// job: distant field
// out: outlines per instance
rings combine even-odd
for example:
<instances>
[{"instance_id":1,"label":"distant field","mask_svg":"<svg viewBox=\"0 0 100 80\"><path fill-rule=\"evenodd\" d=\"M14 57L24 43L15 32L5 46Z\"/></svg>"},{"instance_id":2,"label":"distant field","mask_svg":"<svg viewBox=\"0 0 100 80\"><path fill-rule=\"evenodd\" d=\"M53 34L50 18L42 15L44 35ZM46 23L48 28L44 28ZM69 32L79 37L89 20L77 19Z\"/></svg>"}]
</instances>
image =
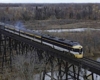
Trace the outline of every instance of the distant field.
<instances>
[{"instance_id":1,"label":"distant field","mask_svg":"<svg viewBox=\"0 0 100 80\"><path fill-rule=\"evenodd\" d=\"M54 19L56 20L37 20L24 22L26 28L35 29L43 29L41 30L50 29L62 29L75 28L100 28L100 21L98 20L79 20L69 19L71 20L63 19L58 20Z\"/></svg>"}]
</instances>

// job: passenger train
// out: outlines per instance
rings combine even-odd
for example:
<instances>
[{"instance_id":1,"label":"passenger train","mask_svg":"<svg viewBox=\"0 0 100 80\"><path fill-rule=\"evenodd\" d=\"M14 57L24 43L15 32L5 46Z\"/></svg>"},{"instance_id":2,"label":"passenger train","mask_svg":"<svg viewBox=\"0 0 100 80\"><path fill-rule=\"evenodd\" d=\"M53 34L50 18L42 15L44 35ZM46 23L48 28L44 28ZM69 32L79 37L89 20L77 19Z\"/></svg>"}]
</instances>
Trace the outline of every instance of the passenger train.
<instances>
[{"instance_id":1,"label":"passenger train","mask_svg":"<svg viewBox=\"0 0 100 80\"><path fill-rule=\"evenodd\" d=\"M33 41L39 42L39 43L47 45L58 50L62 51L67 52L77 58L83 58L83 49L82 51L83 47L77 42L71 41L72 40L67 40L59 39L59 38L46 35L44 35L34 32L30 30L27 30L23 28L24 29L18 29L11 25L6 24L6 25L2 23L2 25L0 27L1 29L5 29L5 30L14 34L19 35L26 38L31 39Z\"/></svg>"}]
</instances>

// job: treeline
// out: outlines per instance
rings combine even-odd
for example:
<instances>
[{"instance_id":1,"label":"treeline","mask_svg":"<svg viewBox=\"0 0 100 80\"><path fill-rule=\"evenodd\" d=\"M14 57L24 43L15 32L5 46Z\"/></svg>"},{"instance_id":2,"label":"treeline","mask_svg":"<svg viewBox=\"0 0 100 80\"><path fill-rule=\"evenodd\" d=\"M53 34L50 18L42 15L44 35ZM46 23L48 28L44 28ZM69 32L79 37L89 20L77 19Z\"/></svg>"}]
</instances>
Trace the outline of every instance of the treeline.
<instances>
[{"instance_id":1,"label":"treeline","mask_svg":"<svg viewBox=\"0 0 100 80\"><path fill-rule=\"evenodd\" d=\"M90 4L4 4L6 5L2 4L0 6L0 20L3 21L10 21L23 20L27 21L28 20L39 20L54 19L88 19L95 20L100 19L100 5L98 4L94 4L90 3L92 4L88 3Z\"/></svg>"}]
</instances>

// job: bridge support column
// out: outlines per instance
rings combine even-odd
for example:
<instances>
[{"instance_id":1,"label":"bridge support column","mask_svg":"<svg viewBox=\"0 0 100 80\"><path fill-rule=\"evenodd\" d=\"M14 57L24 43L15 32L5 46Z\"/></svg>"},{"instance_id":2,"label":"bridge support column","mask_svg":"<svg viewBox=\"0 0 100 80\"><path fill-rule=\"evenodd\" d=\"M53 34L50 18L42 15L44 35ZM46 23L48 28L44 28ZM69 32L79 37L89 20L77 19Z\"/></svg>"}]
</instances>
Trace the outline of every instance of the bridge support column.
<instances>
[{"instance_id":1,"label":"bridge support column","mask_svg":"<svg viewBox=\"0 0 100 80\"><path fill-rule=\"evenodd\" d=\"M13 40L14 44L13 43L15 50L15 54L19 54L18 49L18 41L17 40Z\"/></svg>"},{"instance_id":2,"label":"bridge support column","mask_svg":"<svg viewBox=\"0 0 100 80\"><path fill-rule=\"evenodd\" d=\"M1 70L2 68L2 72L5 66L3 65L6 65L7 61L8 63L7 56L8 45L6 44L8 44L7 40L7 36L1 35L1 40L0 44L1 48L1 52L0 56L1 60L0 59L1 62L0 63L2 63L1 66L2 64Z\"/></svg>"},{"instance_id":3,"label":"bridge support column","mask_svg":"<svg viewBox=\"0 0 100 80\"><path fill-rule=\"evenodd\" d=\"M78 66L78 69L77 80L79 80L80 72L81 70L81 66Z\"/></svg>"},{"instance_id":4,"label":"bridge support column","mask_svg":"<svg viewBox=\"0 0 100 80\"><path fill-rule=\"evenodd\" d=\"M46 64L44 67L43 76L42 80L45 80L46 71L46 67L47 63Z\"/></svg>"},{"instance_id":5,"label":"bridge support column","mask_svg":"<svg viewBox=\"0 0 100 80\"><path fill-rule=\"evenodd\" d=\"M7 58L6 52L7 52L6 48L7 44L6 40L7 38L8 37L4 36L3 47L3 54L1 55L3 55L2 59L3 57L2 66L2 72L5 66L4 64L6 64L7 60L6 56Z\"/></svg>"},{"instance_id":6,"label":"bridge support column","mask_svg":"<svg viewBox=\"0 0 100 80\"><path fill-rule=\"evenodd\" d=\"M18 42L18 46L19 50L18 49L18 54L21 54L21 42Z\"/></svg>"},{"instance_id":7,"label":"bridge support column","mask_svg":"<svg viewBox=\"0 0 100 80\"><path fill-rule=\"evenodd\" d=\"M61 68L61 61L62 60L58 59L58 65L59 67L58 72L59 70L58 75L58 80L61 80L62 79Z\"/></svg>"},{"instance_id":8,"label":"bridge support column","mask_svg":"<svg viewBox=\"0 0 100 80\"><path fill-rule=\"evenodd\" d=\"M0 32L0 65L2 65L2 34ZM3 71L1 69L3 68L0 66L0 71Z\"/></svg>"},{"instance_id":9,"label":"bridge support column","mask_svg":"<svg viewBox=\"0 0 100 80\"><path fill-rule=\"evenodd\" d=\"M65 65L65 69L66 79L64 80L68 80L68 74L69 68L68 67L68 63L67 61Z\"/></svg>"},{"instance_id":10,"label":"bridge support column","mask_svg":"<svg viewBox=\"0 0 100 80\"><path fill-rule=\"evenodd\" d=\"M1 32L0 34L0 55L1 53Z\"/></svg>"},{"instance_id":11,"label":"bridge support column","mask_svg":"<svg viewBox=\"0 0 100 80\"><path fill-rule=\"evenodd\" d=\"M76 79L76 70L74 64L73 66L73 72L74 76L73 74L74 79Z\"/></svg>"},{"instance_id":12,"label":"bridge support column","mask_svg":"<svg viewBox=\"0 0 100 80\"><path fill-rule=\"evenodd\" d=\"M0 57L2 53L1 51L2 43L1 45L2 39L2 34L0 32Z\"/></svg>"},{"instance_id":13,"label":"bridge support column","mask_svg":"<svg viewBox=\"0 0 100 80\"><path fill-rule=\"evenodd\" d=\"M51 80L53 80L54 76L54 71L53 67L54 69L53 58L52 56L50 60L51 68Z\"/></svg>"},{"instance_id":14,"label":"bridge support column","mask_svg":"<svg viewBox=\"0 0 100 80\"><path fill-rule=\"evenodd\" d=\"M3 72L4 62L4 54L3 56L4 52L4 41L5 43L4 35L2 34L0 34L0 71Z\"/></svg>"},{"instance_id":15,"label":"bridge support column","mask_svg":"<svg viewBox=\"0 0 100 80\"><path fill-rule=\"evenodd\" d=\"M12 45L12 40L9 36L9 46L10 50L9 48L10 52L9 50L10 56L9 60L10 62L10 67L12 71L12 53L13 55L12 50L13 46Z\"/></svg>"},{"instance_id":16,"label":"bridge support column","mask_svg":"<svg viewBox=\"0 0 100 80\"><path fill-rule=\"evenodd\" d=\"M38 48L37 53L39 60L40 62L43 58L43 57L44 53L43 55L44 51L43 50L39 50Z\"/></svg>"}]
</instances>

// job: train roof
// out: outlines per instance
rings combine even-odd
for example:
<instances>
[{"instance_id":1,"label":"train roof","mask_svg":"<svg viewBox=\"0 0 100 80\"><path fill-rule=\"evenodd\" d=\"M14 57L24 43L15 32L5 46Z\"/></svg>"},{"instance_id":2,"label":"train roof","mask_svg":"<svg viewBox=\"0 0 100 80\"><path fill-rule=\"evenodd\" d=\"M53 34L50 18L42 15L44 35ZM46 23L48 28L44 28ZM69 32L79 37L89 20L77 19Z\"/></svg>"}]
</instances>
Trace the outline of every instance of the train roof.
<instances>
[{"instance_id":1,"label":"train roof","mask_svg":"<svg viewBox=\"0 0 100 80\"><path fill-rule=\"evenodd\" d=\"M55 37L48 35L43 35L43 37L45 37L59 42L64 43L70 46L79 45L81 45L77 42L65 39L60 39L62 38Z\"/></svg>"},{"instance_id":2,"label":"train roof","mask_svg":"<svg viewBox=\"0 0 100 80\"><path fill-rule=\"evenodd\" d=\"M36 32L32 30L24 28L19 29L25 32L29 32L28 33L34 34L45 37L49 39L51 39L59 42L64 43L70 46L79 45L81 45L77 42L65 39L60 39L62 38L55 37L48 35L43 35L42 33ZM8 26L12 28L12 27L16 29L17 29L17 28L11 25L7 25L9 24L5 25Z\"/></svg>"}]
</instances>

